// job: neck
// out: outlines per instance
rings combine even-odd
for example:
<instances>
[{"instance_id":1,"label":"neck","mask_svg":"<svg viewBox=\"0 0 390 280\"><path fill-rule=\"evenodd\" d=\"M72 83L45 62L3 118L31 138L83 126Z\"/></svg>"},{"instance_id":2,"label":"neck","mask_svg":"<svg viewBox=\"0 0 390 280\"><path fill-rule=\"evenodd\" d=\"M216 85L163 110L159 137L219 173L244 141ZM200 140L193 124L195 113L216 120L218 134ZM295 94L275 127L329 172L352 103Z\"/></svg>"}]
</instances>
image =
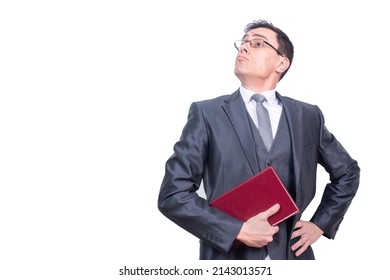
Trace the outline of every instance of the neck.
<instances>
[{"instance_id":1,"label":"neck","mask_svg":"<svg viewBox=\"0 0 390 280\"><path fill-rule=\"evenodd\" d=\"M239 75L235 74L239 79L241 82L241 86L246 88L254 92L259 93L267 91L276 89L276 88L278 81L278 76L263 78L245 75Z\"/></svg>"},{"instance_id":2,"label":"neck","mask_svg":"<svg viewBox=\"0 0 390 280\"><path fill-rule=\"evenodd\" d=\"M273 90L276 88L276 84L274 83L267 84L251 83L247 83L243 81L242 80L241 86L246 88L247 89L257 93L267 92L265 91Z\"/></svg>"}]
</instances>

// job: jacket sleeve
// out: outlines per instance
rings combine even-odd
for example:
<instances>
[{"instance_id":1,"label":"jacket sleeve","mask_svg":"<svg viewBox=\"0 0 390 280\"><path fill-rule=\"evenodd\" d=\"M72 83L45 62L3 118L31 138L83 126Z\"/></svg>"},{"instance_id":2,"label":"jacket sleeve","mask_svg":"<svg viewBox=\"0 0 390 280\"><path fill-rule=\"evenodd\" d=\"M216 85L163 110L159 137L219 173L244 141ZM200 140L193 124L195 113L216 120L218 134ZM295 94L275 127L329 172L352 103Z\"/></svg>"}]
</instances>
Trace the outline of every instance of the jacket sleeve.
<instances>
[{"instance_id":1,"label":"jacket sleeve","mask_svg":"<svg viewBox=\"0 0 390 280\"><path fill-rule=\"evenodd\" d=\"M360 169L356 160L352 158L338 140L327 129L324 124L324 117L318 107L321 121L320 130L319 157L318 161L325 169L329 173L330 182L326 184L320 204L313 216L311 221L320 227L324 232L324 236L330 238L334 238L341 222L343 219L358 189L360 176Z\"/></svg>"},{"instance_id":2,"label":"jacket sleeve","mask_svg":"<svg viewBox=\"0 0 390 280\"><path fill-rule=\"evenodd\" d=\"M165 173L160 190L158 198L158 207L161 213L169 219L184 229L218 250L225 252L229 251L234 241L242 226L242 222L210 206L207 200L199 196L196 191L199 189L207 162L209 129L203 116L201 106L197 103L193 103L190 108L187 122L182 132L180 139L174 146L174 153L167 161L165 167Z\"/></svg>"}]
</instances>

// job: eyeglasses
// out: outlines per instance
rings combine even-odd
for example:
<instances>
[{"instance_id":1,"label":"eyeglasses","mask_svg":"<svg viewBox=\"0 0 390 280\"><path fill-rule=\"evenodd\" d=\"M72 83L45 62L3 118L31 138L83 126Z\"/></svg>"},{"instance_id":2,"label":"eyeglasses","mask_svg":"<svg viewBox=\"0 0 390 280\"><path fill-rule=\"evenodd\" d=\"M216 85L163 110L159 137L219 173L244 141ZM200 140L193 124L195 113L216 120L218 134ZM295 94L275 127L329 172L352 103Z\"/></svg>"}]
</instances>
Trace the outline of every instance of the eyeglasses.
<instances>
[{"instance_id":1,"label":"eyeglasses","mask_svg":"<svg viewBox=\"0 0 390 280\"><path fill-rule=\"evenodd\" d=\"M249 43L251 48L259 48L265 46L263 45L267 45L275 50L279 55L284 57L284 55L277 49L269 43L268 42L263 40L264 39L254 38L256 39L248 40L238 40L235 42L234 43L235 48L239 51L240 51L241 46L245 44L245 43Z\"/></svg>"}]
</instances>

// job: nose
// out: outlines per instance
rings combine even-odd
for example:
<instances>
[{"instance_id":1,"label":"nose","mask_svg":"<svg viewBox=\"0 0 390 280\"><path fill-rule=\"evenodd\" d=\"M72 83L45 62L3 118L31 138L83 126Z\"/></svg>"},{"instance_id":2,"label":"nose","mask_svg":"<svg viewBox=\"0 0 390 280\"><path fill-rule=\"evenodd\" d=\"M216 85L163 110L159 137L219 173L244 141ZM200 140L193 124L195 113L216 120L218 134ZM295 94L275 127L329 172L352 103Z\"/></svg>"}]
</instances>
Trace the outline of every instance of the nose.
<instances>
[{"instance_id":1,"label":"nose","mask_svg":"<svg viewBox=\"0 0 390 280\"><path fill-rule=\"evenodd\" d=\"M247 41L243 43L240 47L240 52L250 53L249 52L249 42Z\"/></svg>"}]
</instances>

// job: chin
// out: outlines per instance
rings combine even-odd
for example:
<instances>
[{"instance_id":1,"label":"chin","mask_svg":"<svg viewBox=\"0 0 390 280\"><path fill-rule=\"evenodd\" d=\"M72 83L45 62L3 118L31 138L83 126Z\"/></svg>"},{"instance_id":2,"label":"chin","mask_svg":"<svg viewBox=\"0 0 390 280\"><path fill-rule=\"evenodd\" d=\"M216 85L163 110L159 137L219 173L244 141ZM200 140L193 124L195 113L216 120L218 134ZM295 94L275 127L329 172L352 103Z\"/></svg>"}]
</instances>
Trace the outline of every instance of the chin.
<instances>
[{"instance_id":1,"label":"chin","mask_svg":"<svg viewBox=\"0 0 390 280\"><path fill-rule=\"evenodd\" d=\"M247 71L245 71L242 69L240 69L236 67L234 70L234 74L238 77L243 76L248 73L245 72Z\"/></svg>"}]
</instances>

